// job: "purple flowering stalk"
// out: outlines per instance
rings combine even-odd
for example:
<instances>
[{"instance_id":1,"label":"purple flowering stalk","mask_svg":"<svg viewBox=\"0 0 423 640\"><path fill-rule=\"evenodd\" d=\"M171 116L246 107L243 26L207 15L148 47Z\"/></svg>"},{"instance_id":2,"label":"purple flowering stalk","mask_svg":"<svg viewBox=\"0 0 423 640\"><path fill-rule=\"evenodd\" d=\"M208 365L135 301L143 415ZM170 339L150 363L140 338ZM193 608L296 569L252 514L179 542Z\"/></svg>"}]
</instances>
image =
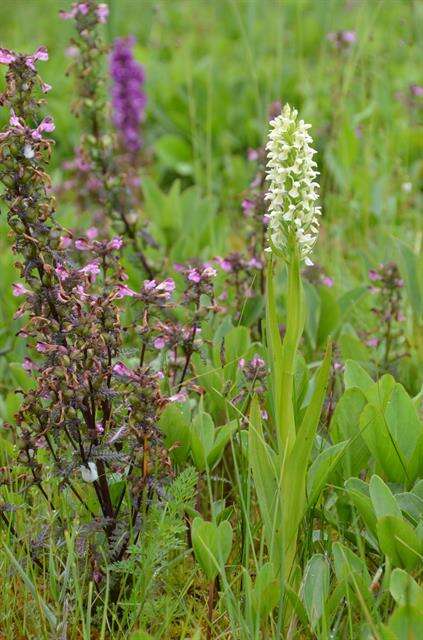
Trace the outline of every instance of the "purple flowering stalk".
<instances>
[{"instance_id":1,"label":"purple flowering stalk","mask_svg":"<svg viewBox=\"0 0 423 640\"><path fill-rule=\"evenodd\" d=\"M140 126L144 118L147 98L143 88L145 80L145 74L143 66L136 61L133 55L134 37L116 39L110 56L110 75L112 79L112 117L114 125L120 138L122 148L130 154L134 161L142 145Z\"/></svg>"},{"instance_id":2,"label":"purple flowering stalk","mask_svg":"<svg viewBox=\"0 0 423 640\"><path fill-rule=\"evenodd\" d=\"M17 265L22 280L13 286L13 294L24 299L15 316L26 319L19 335L26 340L31 353L22 364L35 383L28 392L21 391L23 398L14 429L19 450L19 461L28 468L27 484L38 488L52 509L56 510L54 492L44 490L44 480L53 471L59 482L58 491L67 486L106 537L112 558L121 558L130 542L130 536L141 529L140 514L145 487L150 490L158 483L168 465L157 426L158 416L166 401L160 389L163 374L142 361L132 369L122 361L122 328L119 305L128 296L142 308L140 314L146 316L150 309L163 309L169 303L174 287L173 281L145 281L141 291L131 290L125 283L127 278L119 262L120 237L98 241L91 232L86 238L75 238L59 226L55 218L56 202L47 170L53 142L47 135L54 130L53 120L40 114L41 101L36 94L46 89L35 68L35 62L48 59L46 49L40 48L33 56L27 56L1 49L0 62L7 65L6 89L0 98L0 104L9 109L9 123L0 134L0 180L5 187L2 196L14 240L13 251L20 256ZM117 476L125 484L120 497L112 499L111 485ZM97 498L98 512L86 501L87 483ZM114 535L116 529L120 532L117 544ZM42 462L47 453L49 462ZM36 454L41 449L45 456Z\"/></svg>"},{"instance_id":3,"label":"purple flowering stalk","mask_svg":"<svg viewBox=\"0 0 423 640\"><path fill-rule=\"evenodd\" d=\"M119 233L126 235L148 278L154 278L154 272L145 255L140 242L146 240L150 237L139 229L140 212L138 198L139 179L130 166L123 167L115 138L111 135L107 125L107 105L103 64L107 49L103 42L99 28L107 19L107 6L94 0L87 0L86 2L73 4L70 11L61 13L62 19L73 19L78 36L71 40L73 62L71 66L76 82L77 98L73 107L74 112L81 122L83 132L74 160L66 166L73 172L69 187L78 186L78 191L83 197L81 204L85 211L90 202L95 211L97 227L102 231L107 229L108 222L112 223Z\"/></svg>"},{"instance_id":4,"label":"purple flowering stalk","mask_svg":"<svg viewBox=\"0 0 423 640\"><path fill-rule=\"evenodd\" d=\"M407 354L401 353L401 349L404 345L404 337L400 326L405 320L402 308L402 291L404 284L399 272L398 267L393 261L380 265L378 269L372 269L368 272L371 283L369 290L375 298L375 303L371 311L377 317L377 326L366 334L366 343L375 354L380 353L381 357L380 365L383 371L390 371L391 367Z\"/></svg>"}]
</instances>

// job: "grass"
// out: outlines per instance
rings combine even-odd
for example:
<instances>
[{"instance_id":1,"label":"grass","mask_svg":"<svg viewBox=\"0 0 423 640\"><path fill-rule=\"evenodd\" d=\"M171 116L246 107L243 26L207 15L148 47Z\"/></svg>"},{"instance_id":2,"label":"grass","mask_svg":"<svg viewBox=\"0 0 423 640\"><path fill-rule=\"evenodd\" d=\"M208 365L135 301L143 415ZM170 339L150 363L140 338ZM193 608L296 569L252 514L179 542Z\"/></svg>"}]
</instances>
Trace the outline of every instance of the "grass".
<instances>
[{"instance_id":1,"label":"grass","mask_svg":"<svg viewBox=\"0 0 423 640\"><path fill-rule=\"evenodd\" d=\"M159 421L174 470L163 502L153 502L143 515L142 534L119 563L111 563L100 531L84 536L89 521L75 498L50 467L46 481L47 500L36 485L24 491L24 467L15 464L14 416L22 399L14 392L31 384L20 366L27 349L16 335L23 321L12 317L18 305L10 290L17 277L3 204L0 227L0 459L0 638L123 639L336 638L398 640L422 637L423 590L422 343L421 194L422 99L409 88L418 82L423 4L415 1L267 0L163 1L110 0L110 19L103 32L107 41L130 33L137 37L136 56L146 67L148 104L143 130L146 160L142 169L143 199L141 215L160 246L166 276L175 262L204 261L246 249L247 230L241 207L256 169L246 152L265 143L269 107L276 99L296 105L305 121L312 123L321 183L322 228L314 259L333 280L333 287L323 287L304 275L306 318L289 399L292 425L297 434L313 404L315 389L326 386L317 373L329 338L334 350L326 397L309 456L286 470L277 428L281 372L275 343L261 335L265 320L264 296L238 299L220 272L215 287L226 312L201 321L202 352L193 356L187 381L202 388L183 405L165 413ZM80 125L70 112L74 89L65 52L73 27L58 18L59 4L53 0L5 0L0 8L0 46L31 52L43 43L49 48L50 62L38 65L43 79L53 85L47 106L56 123L52 174L56 185L63 179L63 162L71 156L80 134ZM395 260L403 281L399 335L392 336L371 309L385 302L369 293L368 271ZM273 372L259 400L271 416L263 421L254 398L258 383L244 380L238 361L262 356ZM278 264L274 276L276 303L270 315L274 342L293 307L283 266ZM297 543L287 580L277 566L291 524ZM90 226L88 213L77 221L70 201L57 211L63 224ZM338 49L326 35L343 29L356 32L356 43ZM124 259L130 286L138 287L142 275L128 256ZM221 449L213 455L205 434L208 428ZM91 488L76 478L77 485L92 506ZM289 506L300 484L306 494ZM386 363L387 340L396 359ZM195 517L201 519L192 539L191 525ZM280 532L277 515L287 526ZM376 335L378 347L368 343Z\"/></svg>"}]
</instances>

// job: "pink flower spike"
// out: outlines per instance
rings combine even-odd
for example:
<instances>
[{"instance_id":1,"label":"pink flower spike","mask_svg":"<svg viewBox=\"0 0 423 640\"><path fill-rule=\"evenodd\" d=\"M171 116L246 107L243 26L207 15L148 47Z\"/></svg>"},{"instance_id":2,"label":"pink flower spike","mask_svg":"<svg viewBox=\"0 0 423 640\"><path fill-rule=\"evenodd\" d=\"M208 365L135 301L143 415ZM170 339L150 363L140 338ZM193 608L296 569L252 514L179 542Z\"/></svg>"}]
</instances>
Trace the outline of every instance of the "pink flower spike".
<instances>
[{"instance_id":1,"label":"pink flower spike","mask_svg":"<svg viewBox=\"0 0 423 640\"><path fill-rule=\"evenodd\" d=\"M16 56L13 52L9 50L4 48L0 48L0 63L3 64L8 65L12 63L16 60Z\"/></svg>"},{"instance_id":2,"label":"pink flower spike","mask_svg":"<svg viewBox=\"0 0 423 640\"><path fill-rule=\"evenodd\" d=\"M99 3L96 9L96 14L98 19L100 23L106 23L109 13L109 9L106 3Z\"/></svg>"},{"instance_id":3,"label":"pink flower spike","mask_svg":"<svg viewBox=\"0 0 423 640\"><path fill-rule=\"evenodd\" d=\"M21 296L26 294L31 293L25 286L20 283L16 283L12 285L12 292L15 297Z\"/></svg>"}]
</instances>

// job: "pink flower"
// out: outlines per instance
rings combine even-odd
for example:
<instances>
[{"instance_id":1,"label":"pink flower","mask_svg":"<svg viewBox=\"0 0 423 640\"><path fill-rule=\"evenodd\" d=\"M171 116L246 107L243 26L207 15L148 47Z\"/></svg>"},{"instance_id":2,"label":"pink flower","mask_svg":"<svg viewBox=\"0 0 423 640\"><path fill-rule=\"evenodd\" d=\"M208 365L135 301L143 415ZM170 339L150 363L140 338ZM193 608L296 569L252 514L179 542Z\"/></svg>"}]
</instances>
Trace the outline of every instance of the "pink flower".
<instances>
[{"instance_id":1,"label":"pink flower","mask_svg":"<svg viewBox=\"0 0 423 640\"><path fill-rule=\"evenodd\" d=\"M33 131L31 135L34 140L42 140L42 132L50 132L54 131L55 127L54 121L51 117L47 116L42 121L37 128Z\"/></svg>"},{"instance_id":2,"label":"pink flower","mask_svg":"<svg viewBox=\"0 0 423 640\"><path fill-rule=\"evenodd\" d=\"M187 392L184 390L181 391L169 397L168 400L171 402L185 402L188 398Z\"/></svg>"},{"instance_id":3,"label":"pink flower","mask_svg":"<svg viewBox=\"0 0 423 640\"><path fill-rule=\"evenodd\" d=\"M326 286L330 288L333 287L333 279L327 276L326 276L322 278L322 283L325 287Z\"/></svg>"},{"instance_id":4,"label":"pink flower","mask_svg":"<svg viewBox=\"0 0 423 640\"><path fill-rule=\"evenodd\" d=\"M37 342L36 346L36 350L41 353L46 353L51 350L51 345L47 344L49 343L41 342Z\"/></svg>"},{"instance_id":5,"label":"pink flower","mask_svg":"<svg viewBox=\"0 0 423 640\"><path fill-rule=\"evenodd\" d=\"M270 221L270 215L268 214L264 214L262 218L262 221L264 225L268 225Z\"/></svg>"},{"instance_id":6,"label":"pink flower","mask_svg":"<svg viewBox=\"0 0 423 640\"><path fill-rule=\"evenodd\" d=\"M22 365L23 369L27 371L37 370L37 366L35 364L30 358L26 357L25 357Z\"/></svg>"},{"instance_id":7,"label":"pink flower","mask_svg":"<svg viewBox=\"0 0 423 640\"><path fill-rule=\"evenodd\" d=\"M94 261L89 263L79 270L79 272L85 275L87 275L92 276L95 281L96 276L100 273L100 268L97 261Z\"/></svg>"},{"instance_id":8,"label":"pink flower","mask_svg":"<svg viewBox=\"0 0 423 640\"><path fill-rule=\"evenodd\" d=\"M78 11L83 15L87 15L89 11L89 8L87 4L85 3L79 3L77 6Z\"/></svg>"},{"instance_id":9,"label":"pink flower","mask_svg":"<svg viewBox=\"0 0 423 640\"><path fill-rule=\"evenodd\" d=\"M98 229L94 227L90 227L86 232L86 235L89 240L91 240L95 239L98 235Z\"/></svg>"},{"instance_id":10,"label":"pink flower","mask_svg":"<svg viewBox=\"0 0 423 640\"><path fill-rule=\"evenodd\" d=\"M249 148L247 153L247 157L249 161L257 161L259 157L259 154L257 150L255 149Z\"/></svg>"},{"instance_id":11,"label":"pink flower","mask_svg":"<svg viewBox=\"0 0 423 640\"><path fill-rule=\"evenodd\" d=\"M379 343L379 340L376 338L371 338L366 341L367 346L372 347L377 347Z\"/></svg>"},{"instance_id":12,"label":"pink flower","mask_svg":"<svg viewBox=\"0 0 423 640\"><path fill-rule=\"evenodd\" d=\"M126 365L121 362L118 362L113 366L112 371L116 376L133 379L136 377L133 371L129 369Z\"/></svg>"},{"instance_id":13,"label":"pink flower","mask_svg":"<svg viewBox=\"0 0 423 640\"><path fill-rule=\"evenodd\" d=\"M25 286L20 283L16 283L12 285L12 290L13 296L17 297L31 293Z\"/></svg>"},{"instance_id":14,"label":"pink flower","mask_svg":"<svg viewBox=\"0 0 423 640\"><path fill-rule=\"evenodd\" d=\"M194 269L190 269L188 273L188 280L192 281L193 282L198 283L201 281L201 277L200 274L197 269L193 268Z\"/></svg>"},{"instance_id":15,"label":"pink flower","mask_svg":"<svg viewBox=\"0 0 423 640\"><path fill-rule=\"evenodd\" d=\"M157 285L156 290L159 291L165 291L169 293L173 292L175 289L175 284L173 280L174 279L168 278L161 283Z\"/></svg>"},{"instance_id":16,"label":"pink flower","mask_svg":"<svg viewBox=\"0 0 423 640\"><path fill-rule=\"evenodd\" d=\"M122 247L123 243L122 237L116 236L109 241L107 245L107 249L110 250L118 250Z\"/></svg>"},{"instance_id":17,"label":"pink flower","mask_svg":"<svg viewBox=\"0 0 423 640\"><path fill-rule=\"evenodd\" d=\"M92 245L85 239L84 238L80 238L75 241L75 248L78 250L83 251L87 251L92 249Z\"/></svg>"},{"instance_id":18,"label":"pink flower","mask_svg":"<svg viewBox=\"0 0 423 640\"><path fill-rule=\"evenodd\" d=\"M106 23L109 13L109 9L106 3L101 3L97 5L96 12L97 17L100 23Z\"/></svg>"},{"instance_id":19,"label":"pink flower","mask_svg":"<svg viewBox=\"0 0 423 640\"><path fill-rule=\"evenodd\" d=\"M130 289L127 285L119 284L117 288L117 293L116 297L118 298L129 297L134 297L139 295L134 290Z\"/></svg>"},{"instance_id":20,"label":"pink flower","mask_svg":"<svg viewBox=\"0 0 423 640\"><path fill-rule=\"evenodd\" d=\"M61 249L65 249L69 247L72 243L72 238L68 236L61 236L60 241L60 247Z\"/></svg>"},{"instance_id":21,"label":"pink flower","mask_svg":"<svg viewBox=\"0 0 423 640\"><path fill-rule=\"evenodd\" d=\"M52 88L53 87L49 84L44 82L41 83L41 88L43 93L48 93Z\"/></svg>"},{"instance_id":22,"label":"pink flower","mask_svg":"<svg viewBox=\"0 0 423 640\"><path fill-rule=\"evenodd\" d=\"M66 269L62 264L58 264L55 269L55 272L58 277L60 281L64 281L69 277L69 273Z\"/></svg>"},{"instance_id":23,"label":"pink flower","mask_svg":"<svg viewBox=\"0 0 423 640\"><path fill-rule=\"evenodd\" d=\"M377 271L373 270L369 270L368 276L371 281L377 281L381 280L381 276Z\"/></svg>"},{"instance_id":24,"label":"pink flower","mask_svg":"<svg viewBox=\"0 0 423 640\"><path fill-rule=\"evenodd\" d=\"M159 350L163 349L165 347L166 343L165 339L162 337L157 337L154 341L153 343L155 348Z\"/></svg>"},{"instance_id":25,"label":"pink flower","mask_svg":"<svg viewBox=\"0 0 423 640\"><path fill-rule=\"evenodd\" d=\"M211 278L216 276L217 275L217 271L211 266L206 266L203 270L201 276L205 278Z\"/></svg>"},{"instance_id":26,"label":"pink flower","mask_svg":"<svg viewBox=\"0 0 423 640\"><path fill-rule=\"evenodd\" d=\"M3 64L8 65L14 62L17 58L15 54L11 51L7 49L1 48L0 49L0 63Z\"/></svg>"},{"instance_id":27,"label":"pink flower","mask_svg":"<svg viewBox=\"0 0 423 640\"><path fill-rule=\"evenodd\" d=\"M248 261L248 265L250 268L257 269L261 269L263 266L261 261L255 257L253 257Z\"/></svg>"},{"instance_id":28,"label":"pink flower","mask_svg":"<svg viewBox=\"0 0 423 640\"><path fill-rule=\"evenodd\" d=\"M39 60L42 61L47 61L49 57L48 56L48 52L45 46L40 46L33 55L27 57L25 61L27 67L34 71L35 71L35 65L34 63Z\"/></svg>"},{"instance_id":29,"label":"pink flower","mask_svg":"<svg viewBox=\"0 0 423 640\"><path fill-rule=\"evenodd\" d=\"M230 262L218 256L217 258L216 256L216 261L221 268L226 272L228 272L232 271L232 266Z\"/></svg>"},{"instance_id":30,"label":"pink flower","mask_svg":"<svg viewBox=\"0 0 423 640\"><path fill-rule=\"evenodd\" d=\"M244 199L242 202L242 207L244 214L248 216L253 211L255 207L254 202L248 199Z\"/></svg>"},{"instance_id":31,"label":"pink flower","mask_svg":"<svg viewBox=\"0 0 423 640\"><path fill-rule=\"evenodd\" d=\"M143 287L146 292L150 292L154 290L155 289L157 284L155 280L145 280L143 286Z\"/></svg>"}]
</instances>

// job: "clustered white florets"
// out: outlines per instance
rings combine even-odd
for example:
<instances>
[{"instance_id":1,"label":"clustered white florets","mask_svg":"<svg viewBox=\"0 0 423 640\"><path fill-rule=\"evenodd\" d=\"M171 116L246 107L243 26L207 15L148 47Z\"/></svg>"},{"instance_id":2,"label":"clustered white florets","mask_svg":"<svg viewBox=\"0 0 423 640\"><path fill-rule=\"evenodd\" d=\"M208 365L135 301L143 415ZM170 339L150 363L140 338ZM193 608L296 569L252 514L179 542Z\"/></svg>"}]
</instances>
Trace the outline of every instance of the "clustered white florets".
<instances>
[{"instance_id":1,"label":"clustered white florets","mask_svg":"<svg viewBox=\"0 0 423 640\"><path fill-rule=\"evenodd\" d=\"M307 130L312 126L299 119L297 110L285 105L282 113L270 122L271 129L266 147L268 152L267 179L270 183L266 198L269 202L269 246L266 251L274 250L289 260L290 252L298 247L300 259L311 265L310 255L317 239L319 224L318 217L321 213L321 208L317 205L319 184L315 181L318 174L313 156L316 152L310 145L313 141Z\"/></svg>"}]
</instances>

